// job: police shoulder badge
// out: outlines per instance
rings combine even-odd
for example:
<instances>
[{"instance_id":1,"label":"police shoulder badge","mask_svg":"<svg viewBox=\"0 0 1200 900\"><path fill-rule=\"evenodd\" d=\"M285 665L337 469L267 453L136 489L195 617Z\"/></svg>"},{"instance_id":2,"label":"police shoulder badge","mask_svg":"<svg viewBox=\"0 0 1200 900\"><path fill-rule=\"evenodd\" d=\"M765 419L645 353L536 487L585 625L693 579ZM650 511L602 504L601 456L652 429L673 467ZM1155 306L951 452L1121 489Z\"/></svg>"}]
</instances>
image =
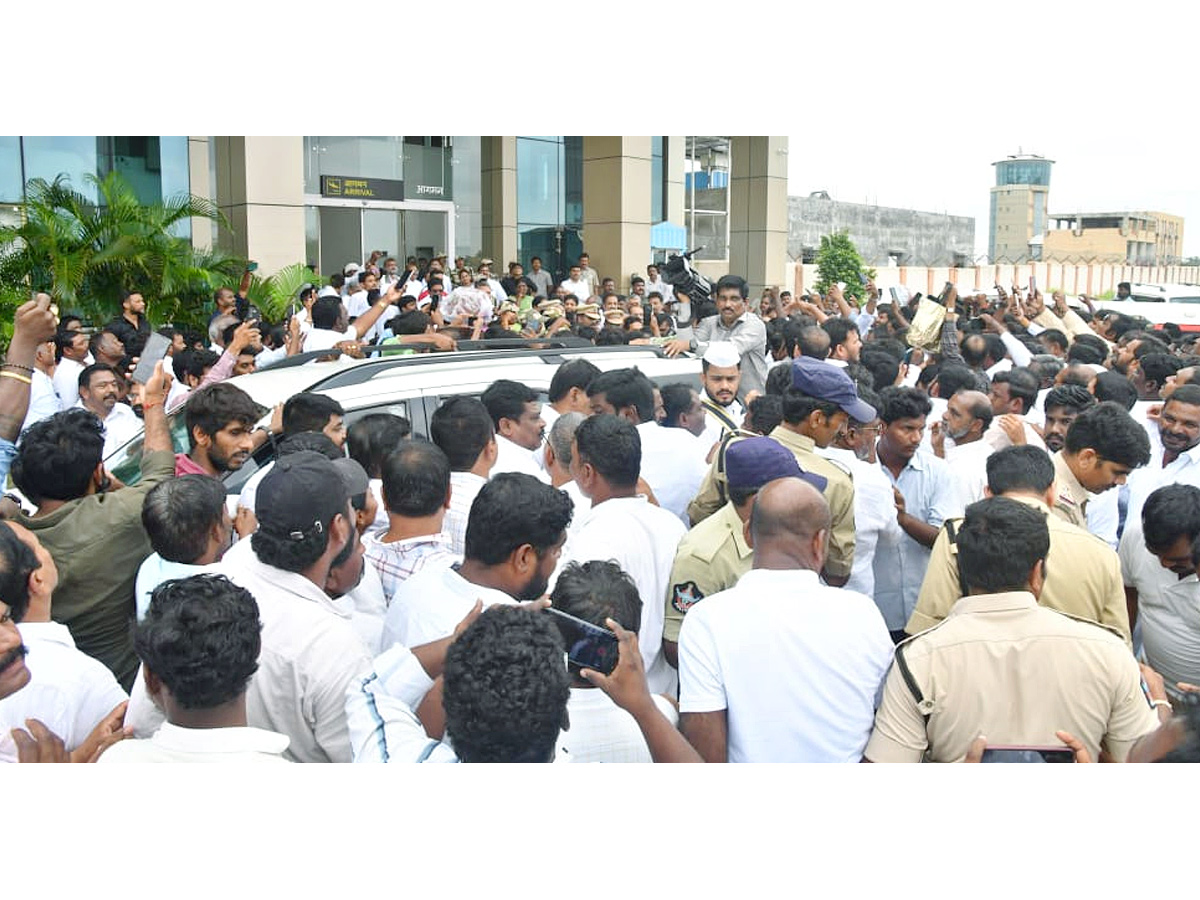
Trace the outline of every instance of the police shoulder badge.
<instances>
[{"instance_id":1,"label":"police shoulder badge","mask_svg":"<svg viewBox=\"0 0 1200 900\"><path fill-rule=\"evenodd\" d=\"M704 597L694 581L690 581L672 586L671 600L673 608L682 614L686 614L691 607Z\"/></svg>"}]
</instances>

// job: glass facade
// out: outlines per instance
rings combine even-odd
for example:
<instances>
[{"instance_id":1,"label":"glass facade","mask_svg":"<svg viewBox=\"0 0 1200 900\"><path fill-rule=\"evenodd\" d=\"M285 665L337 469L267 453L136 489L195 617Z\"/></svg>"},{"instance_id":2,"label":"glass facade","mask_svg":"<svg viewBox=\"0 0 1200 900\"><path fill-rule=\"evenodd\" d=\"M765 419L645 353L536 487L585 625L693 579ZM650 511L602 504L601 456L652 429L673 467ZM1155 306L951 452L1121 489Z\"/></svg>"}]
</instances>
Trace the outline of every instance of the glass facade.
<instances>
[{"instance_id":1,"label":"glass facade","mask_svg":"<svg viewBox=\"0 0 1200 900\"><path fill-rule=\"evenodd\" d=\"M481 165L482 161L481 138L477 136L454 136L452 140L450 164L453 168L455 215L455 246L451 255L479 259L483 254L483 230Z\"/></svg>"},{"instance_id":2,"label":"glass facade","mask_svg":"<svg viewBox=\"0 0 1200 900\"><path fill-rule=\"evenodd\" d=\"M102 177L115 170L127 179L142 204L153 204L190 190L187 138L183 136L26 136L0 138L0 202L22 203L24 199L24 184L38 177L51 183L60 174L69 180L71 188L94 201L98 199L96 189L86 182L86 175ZM183 220L176 225L175 234L188 239L191 235L191 220Z\"/></svg>"},{"instance_id":3,"label":"glass facade","mask_svg":"<svg viewBox=\"0 0 1200 900\"><path fill-rule=\"evenodd\" d=\"M1032 185L1049 186L1052 161L1039 159L1015 159L996 162L996 186L1021 185Z\"/></svg>"},{"instance_id":4,"label":"glass facade","mask_svg":"<svg viewBox=\"0 0 1200 900\"><path fill-rule=\"evenodd\" d=\"M578 136L517 136L517 212L518 252L521 263L528 268L530 259L535 255L541 258L544 266L556 279L565 278L566 270L583 250L579 232L583 223L583 138Z\"/></svg>"},{"instance_id":5,"label":"glass facade","mask_svg":"<svg viewBox=\"0 0 1200 900\"><path fill-rule=\"evenodd\" d=\"M453 139L445 136L311 136L304 138L304 176L306 193L314 195L321 194L321 176L337 176L404 183L403 200L454 200L454 184Z\"/></svg>"},{"instance_id":6,"label":"glass facade","mask_svg":"<svg viewBox=\"0 0 1200 900\"><path fill-rule=\"evenodd\" d=\"M686 140L684 168L685 176L685 224L688 230L688 246L700 248L693 258L700 260L727 260L729 235L729 187L731 140L727 137L690 136Z\"/></svg>"},{"instance_id":7,"label":"glass facade","mask_svg":"<svg viewBox=\"0 0 1200 900\"><path fill-rule=\"evenodd\" d=\"M408 257L429 258L439 253L479 256L482 252L482 209L479 138L440 136L309 136L304 138L304 190L312 198L305 217L306 255L325 273L339 272L348 261L365 259L376 249L402 261ZM373 194L334 193L327 179L331 177L381 182L367 187ZM454 202L453 224L445 211L420 207L429 202ZM346 206L344 198L370 200L370 204ZM454 246L447 246L450 231L454 232Z\"/></svg>"},{"instance_id":8,"label":"glass facade","mask_svg":"<svg viewBox=\"0 0 1200 900\"><path fill-rule=\"evenodd\" d=\"M23 188L21 142L20 136L2 136L0 140L0 202L19 203L23 198Z\"/></svg>"}]
</instances>

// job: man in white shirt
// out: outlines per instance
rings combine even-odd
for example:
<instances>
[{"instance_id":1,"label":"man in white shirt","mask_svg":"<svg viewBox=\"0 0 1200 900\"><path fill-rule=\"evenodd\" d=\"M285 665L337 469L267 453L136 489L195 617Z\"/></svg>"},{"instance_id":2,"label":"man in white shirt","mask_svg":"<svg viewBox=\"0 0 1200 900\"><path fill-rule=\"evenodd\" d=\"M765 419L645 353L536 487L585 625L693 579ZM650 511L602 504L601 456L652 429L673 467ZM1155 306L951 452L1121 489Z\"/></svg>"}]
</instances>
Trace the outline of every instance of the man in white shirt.
<instances>
[{"instance_id":1,"label":"man in white shirt","mask_svg":"<svg viewBox=\"0 0 1200 900\"><path fill-rule=\"evenodd\" d=\"M379 278L379 285L381 290L385 292L393 286L399 283L401 275L397 261L393 257L389 257L384 260Z\"/></svg>"},{"instance_id":2,"label":"man in white shirt","mask_svg":"<svg viewBox=\"0 0 1200 900\"><path fill-rule=\"evenodd\" d=\"M569 277L561 283L561 287L565 290L567 294L575 296L579 303L586 303L593 294L589 283L581 277L581 266L576 265L569 268Z\"/></svg>"},{"instance_id":3,"label":"man in white shirt","mask_svg":"<svg viewBox=\"0 0 1200 900\"><path fill-rule=\"evenodd\" d=\"M346 694L346 710L356 762L436 763L473 762L555 762L555 743L561 730L568 727L569 676L563 661L562 639L548 613L506 606L483 610L472 608L446 638L409 649L400 643L378 657L371 668ZM427 710L426 695L434 696L445 718L435 724L421 721L416 712Z\"/></svg>"},{"instance_id":4,"label":"man in white shirt","mask_svg":"<svg viewBox=\"0 0 1200 900\"><path fill-rule=\"evenodd\" d=\"M33 370L30 374L31 384L28 410L21 428L22 432L36 422L49 417L60 411L62 407L53 382L53 376L55 372L55 342L49 341L38 346L35 356Z\"/></svg>"},{"instance_id":5,"label":"man in white shirt","mask_svg":"<svg viewBox=\"0 0 1200 900\"><path fill-rule=\"evenodd\" d=\"M142 429L141 421L129 406L118 401L118 374L113 368L104 364L98 363L84 369L79 376L79 405L96 415L104 426L105 441L102 453L105 459L132 438Z\"/></svg>"},{"instance_id":6,"label":"man in white shirt","mask_svg":"<svg viewBox=\"0 0 1200 900\"><path fill-rule=\"evenodd\" d=\"M474 398L462 396L446 399L430 418L430 438L446 455L450 464L450 504L443 519L442 530L446 535L452 552L461 556L465 549L465 535L470 510L475 498L486 483L498 457L498 445L490 415L481 402Z\"/></svg>"},{"instance_id":7,"label":"man in white shirt","mask_svg":"<svg viewBox=\"0 0 1200 900\"><path fill-rule=\"evenodd\" d=\"M390 647L397 642L413 648L447 637L480 598L486 606L538 599L545 593L562 550L573 508L565 494L525 474L504 473L492 478L479 492L469 514L463 563L446 568L429 568L405 580L396 590L386 617L382 646Z\"/></svg>"},{"instance_id":8,"label":"man in white shirt","mask_svg":"<svg viewBox=\"0 0 1200 900\"><path fill-rule=\"evenodd\" d=\"M982 438L997 450L1019 443L1025 443L1045 449L1044 441L1027 420L1035 404L1040 384L1039 378L1026 368L1012 368L992 376L989 398L992 406L994 419Z\"/></svg>"},{"instance_id":9,"label":"man in white shirt","mask_svg":"<svg viewBox=\"0 0 1200 900\"><path fill-rule=\"evenodd\" d=\"M649 747L636 721L606 694L581 676L579 666L569 661L568 668L571 674L571 696L567 708L571 729L559 734L558 749L569 755L573 762L644 763L652 761ZM552 608L607 630L606 619L615 620L622 628L635 632L639 629L643 608L636 584L615 563L596 560L582 564L572 562L559 574L552 597ZM678 724L678 714L673 699L661 694L653 694L653 702L672 724ZM563 630L564 643L569 646L574 632ZM557 620L560 630L564 628L563 621Z\"/></svg>"},{"instance_id":10,"label":"man in white shirt","mask_svg":"<svg viewBox=\"0 0 1200 900\"><path fill-rule=\"evenodd\" d=\"M740 385L740 356L736 346L730 342L714 341L709 344L702 357L702 375L703 393L700 400L707 412L705 428L699 438L709 449L727 434L740 428L745 414L742 404L738 402L737 396Z\"/></svg>"},{"instance_id":11,"label":"man in white shirt","mask_svg":"<svg viewBox=\"0 0 1200 900\"><path fill-rule=\"evenodd\" d=\"M677 516L684 525L688 523L687 506L696 494L708 468L705 457L708 450L695 435L682 428L664 428L657 423L654 414L653 383L635 367L605 371L592 381L588 388L588 395L593 414L613 414L625 419L636 426L640 439L640 475L650 487L662 508Z\"/></svg>"},{"instance_id":12,"label":"man in white shirt","mask_svg":"<svg viewBox=\"0 0 1200 900\"><path fill-rule=\"evenodd\" d=\"M197 575L157 588L145 619L137 628L133 645L142 661L142 679L148 694L165 715L166 721L150 739L121 741L104 752L99 761L110 764L155 762L174 763L282 763L289 740L285 734L249 726L247 687L257 668L262 646L258 605L249 591L218 575Z\"/></svg>"},{"instance_id":13,"label":"man in white shirt","mask_svg":"<svg viewBox=\"0 0 1200 900\"><path fill-rule=\"evenodd\" d=\"M830 316L820 326L830 335L830 350L826 361L843 367L851 363L858 363L863 345L858 327L853 320L840 316Z\"/></svg>"},{"instance_id":14,"label":"man in white shirt","mask_svg":"<svg viewBox=\"0 0 1200 900\"><path fill-rule=\"evenodd\" d=\"M659 268L653 264L649 264L646 269L645 289L647 296L651 293L657 292L664 301L672 296L672 287L661 278Z\"/></svg>"},{"instance_id":15,"label":"man in white shirt","mask_svg":"<svg viewBox=\"0 0 1200 900\"><path fill-rule=\"evenodd\" d=\"M33 533L12 521L0 524L0 596L18 630L30 679L23 689L7 697L0 693L0 759L13 755L10 728L25 728L25 719L37 719L61 739L67 751L74 751L84 743L94 729L128 699L126 694L106 666L78 650L66 626L51 621L53 593L59 578L54 560ZM0 671L7 675L7 666L23 654L10 650L0 657Z\"/></svg>"},{"instance_id":16,"label":"man in white shirt","mask_svg":"<svg viewBox=\"0 0 1200 900\"><path fill-rule=\"evenodd\" d=\"M135 614L139 621L144 618L153 590L164 581L206 572L221 559L233 540L233 523L228 511L224 486L220 480L206 475L189 474L175 477L156 485L147 495L142 507L142 523L154 551L140 566L135 587Z\"/></svg>"},{"instance_id":17,"label":"man in white shirt","mask_svg":"<svg viewBox=\"0 0 1200 900\"><path fill-rule=\"evenodd\" d=\"M530 475L548 484L549 476L534 460L531 454L542 447L546 424L541 416L542 405L537 392L518 382L506 379L499 379L491 384L482 394L481 401L491 417L495 431L498 453L490 478L506 472L518 472Z\"/></svg>"},{"instance_id":18,"label":"man in white shirt","mask_svg":"<svg viewBox=\"0 0 1200 900\"><path fill-rule=\"evenodd\" d=\"M565 361L556 370L549 386L547 402L541 409L547 435L558 416L572 411L580 413L586 416L591 414L591 407L587 392L589 386L596 376L600 374L600 369L590 361L583 358ZM545 468L543 455L540 448L532 453L539 465Z\"/></svg>"},{"instance_id":19,"label":"man in white shirt","mask_svg":"<svg viewBox=\"0 0 1200 900\"><path fill-rule=\"evenodd\" d=\"M360 573L362 551L350 503L350 494L340 469L331 461L313 452L299 452L279 460L259 487L255 507L260 529L250 538L251 551L231 561L228 553L219 570L256 597L263 625L261 658L248 692L248 720L250 725L286 734L290 740L287 757L297 762L349 761L351 755L345 720L344 695L351 681L370 666L370 650L352 624L353 604L345 598L333 599L325 592L334 570L358 560Z\"/></svg>"},{"instance_id":20,"label":"man in white shirt","mask_svg":"<svg viewBox=\"0 0 1200 900\"><path fill-rule=\"evenodd\" d=\"M876 441L883 424L877 415L872 421L861 422L850 416L844 430L826 447L814 446L814 452L838 464L853 477L854 552L851 575L843 587L870 597L874 596L875 582L873 564L876 548L880 546L891 547L904 535L896 518L892 484L880 469L876 454ZM860 385L858 389L859 399L876 411L879 407L879 398L872 390Z\"/></svg>"},{"instance_id":21,"label":"man in white shirt","mask_svg":"<svg viewBox=\"0 0 1200 900\"><path fill-rule=\"evenodd\" d=\"M59 359L53 378L53 384L60 401L60 409L67 409L76 405L78 400L78 383L80 374L86 366L92 364L87 335L77 331L59 332L55 339Z\"/></svg>"},{"instance_id":22,"label":"man in white shirt","mask_svg":"<svg viewBox=\"0 0 1200 900\"><path fill-rule=\"evenodd\" d=\"M477 274L477 287L479 278L486 281L493 307L497 308L508 299L508 294L504 289L500 281L493 277L491 269L494 260L488 259L482 259ZM486 319L492 318L490 312Z\"/></svg>"},{"instance_id":23,"label":"man in white shirt","mask_svg":"<svg viewBox=\"0 0 1200 900\"><path fill-rule=\"evenodd\" d=\"M864 595L820 584L818 574L824 563L831 524L829 507L820 492L797 477L773 480L759 492L748 528L755 566L732 589L709 596L689 612L682 627L679 646L681 731L706 762L851 762L859 759L870 735L879 691L892 659L892 643L879 609Z\"/></svg>"},{"instance_id":24,"label":"man in white shirt","mask_svg":"<svg viewBox=\"0 0 1200 900\"><path fill-rule=\"evenodd\" d=\"M1200 486L1200 385L1184 385L1175 389L1164 403L1158 421L1158 440L1150 443L1151 451L1149 463L1129 474L1129 500L1126 522L1128 527L1140 514L1141 505L1152 491L1167 484L1178 483Z\"/></svg>"},{"instance_id":25,"label":"man in white shirt","mask_svg":"<svg viewBox=\"0 0 1200 900\"><path fill-rule=\"evenodd\" d=\"M443 520L451 499L450 466L447 456L437 445L424 441L407 441L384 459L381 471L384 503L389 523L385 530L365 535L363 540L366 558L379 574L386 600L389 606L397 590L408 578L427 568L446 568L462 559L454 553L443 530Z\"/></svg>"},{"instance_id":26,"label":"man in white shirt","mask_svg":"<svg viewBox=\"0 0 1200 900\"><path fill-rule=\"evenodd\" d=\"M951 397L940 421L935 421L930 427L934 455L946 460L957 483L962 507L984 498L984 490L987 485L987 460L995 448L983 438L993 420L993 408L987 395L977 391L960 391ZM953 441L952 446L947 446L946 437Z\"/></svg>"},{"instance_id":27,"label":"man in white shirt","mask_svg":"<svg viewBox=\"0 0 1200 900\"><path fill-rule=\"evenodd\" d=\"M1170 484L1153 491L1142 505L1138 522L1129 520L1119 553L1132 624L1140 620L1142 641L1148 664L1162 675L1168 692L1173 696L1179 696L1178 683L1200 684L1200 581L1197 576L1196 540L1200 537L1200 488L1190 484Z\"/></svg>"},{"instance_id":28,"label":"man in white shirt","mask_svg":"<svg viewBox=\"0 0 1200 900\"><path fill-rule=\"evenodd\" d=\"M389 312L400 298L400 293L393 287L367 310L356 318L352 325L347 325L347 314L340 298L332 297L321 297L314 302L312 309L312 328L304 335L303 350L307 352L330 349L343 342L361 340L384 314Z\"/></svg>"},{"instance_id":29,"label":"man in white shirt","mask_svg":"<svg viewBox=\"0 0 1200 900\"><path fill-rule=\"evenodd\" d=\"M578 528L591 506L591 501L583 495L571 475L570 468L574 436L579 424L587 418L583 415L575 412L567 412L557 418L553 427L548 430L544 458L544 467L551 480L551 486L563 491L571 498L573 505L573 516L568 531L568 539Z\"/></svg>"},{"instance_id":30,"label":"man in white shirt","mask_svg":"<svg viewBox=\"0 0 1200 900\"><path fill-rule=\"evenodd\" d=\"M662 651L665 600L676 549L687 528L669 511L651 504L636 492L643 456L642 432L625 417L599 414L584 421L577 428L572 449L571 473L583 496L589 498L592 505L564 551L563 564L571 561L612 560L636 582L641 597L643 613L638 641L652 693L673 693L677 679ZM660 428L651 418L648 427Z\"/></svg>"}]
</instances>

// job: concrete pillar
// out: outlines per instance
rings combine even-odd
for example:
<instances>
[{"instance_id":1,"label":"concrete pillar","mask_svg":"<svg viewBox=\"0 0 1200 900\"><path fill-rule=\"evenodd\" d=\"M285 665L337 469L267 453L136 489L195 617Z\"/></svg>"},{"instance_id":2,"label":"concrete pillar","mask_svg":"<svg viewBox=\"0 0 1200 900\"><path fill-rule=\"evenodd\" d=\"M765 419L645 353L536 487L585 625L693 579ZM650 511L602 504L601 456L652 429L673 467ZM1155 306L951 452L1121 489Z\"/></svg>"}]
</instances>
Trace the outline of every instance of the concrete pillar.
<instances>
[{"instance_id":1,"label":"concrete pillar","mask_svg":"<svg viewBox=\"0 0 1200 900\"><path fill-rule=\"evenodd\" d=\"M756 298L767 285L783 288L787 258L788 221L787 216L787 166L788 138L781 136L735 137L731 141L730 211L730 250L729 273L743 276L748 283L751 297Z\"/></svg>"},{"instance_id":2,"label":"concrete pillar","mask_svg":"<svg viewBox=\"0 0 1200 900\"><path fill-rule=\"evenodd\" d=\"M267 277L284 266L305 261L305 239L303 149L303 137L232 137L215 137L217 178L216 195L218 205L230 222L232 230L221 229L217 241L222 248L258 262L260 276Z\"/></svg>"},{"instance_id":3,"label":"concrete pillar","mask_svg":"<svg viewBox=\"0 0 1200 900\"><path fill-rule=\"evenodd\" d=\"M517 140L515 136L486 137L481 138L481 185L483 254L497 262L492 271L498 275L506 274L506 262L518 259L517 206Z\"/></svg>"},{"instance_id":4,"label":"concrete pillar","mask_svg":"<svg viewBox=\"0 0 1200 900\"><path fill-rule=\"evenodd\" d=\"M585 137L583 143L583 243L592 265L604 277L613 276L621 293L629 292L629 280L633 272L643 273L650 257L652 143L649 137Z\"/></svg>"},{"instance_id":5,"label":"concrete pillar","mask_svg":"<svg viewBox=\"0 0 1200 900\"><path fill-rule=\"evenodd\" d=\"M189 191L192 195L215 202L215 187L212 183L209 164L209 155L210 145L208 136L188 136ZM213 227L211 221L200 219L191 219L192 246L198 250L207 250L212 247Z\"/></svg>"},{"instance_id":6,"label":"concrete pillar","mask_svg":"<svg viewBox=\"0 0 1200 900\"><path fill-rule=\"evenodd\" d=\"M666 174L666 192L664 200L664 208L667 220L677 226L687 226L684 215L685 205L685 178L686 136L668 136L666 140L666 151L664 157L664 166Z\"/></svg>"}]
</instances>

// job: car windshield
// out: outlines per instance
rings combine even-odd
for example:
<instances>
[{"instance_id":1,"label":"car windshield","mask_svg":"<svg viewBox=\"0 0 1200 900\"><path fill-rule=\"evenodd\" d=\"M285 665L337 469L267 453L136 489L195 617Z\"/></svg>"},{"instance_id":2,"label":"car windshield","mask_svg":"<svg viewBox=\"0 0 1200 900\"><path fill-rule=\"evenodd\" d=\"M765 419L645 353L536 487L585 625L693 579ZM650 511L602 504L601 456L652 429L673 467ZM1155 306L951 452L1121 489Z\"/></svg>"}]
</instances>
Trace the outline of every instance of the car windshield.
<instances>
[{"instance_id":1,"label":"car windshield","mask_svg":"<svg viewBox=\"0 0 1200 900\"><path fill-rule=\"evenodd\" d=\"M112 475L127 486L135 484L140 481L144 448L144 434L140 434L124 445L105 460L105 466ZM182 410L167 416L173 445L175 453L187 452L189 448L187 439L186 420Z\"/></svg>"}]
</instances>

